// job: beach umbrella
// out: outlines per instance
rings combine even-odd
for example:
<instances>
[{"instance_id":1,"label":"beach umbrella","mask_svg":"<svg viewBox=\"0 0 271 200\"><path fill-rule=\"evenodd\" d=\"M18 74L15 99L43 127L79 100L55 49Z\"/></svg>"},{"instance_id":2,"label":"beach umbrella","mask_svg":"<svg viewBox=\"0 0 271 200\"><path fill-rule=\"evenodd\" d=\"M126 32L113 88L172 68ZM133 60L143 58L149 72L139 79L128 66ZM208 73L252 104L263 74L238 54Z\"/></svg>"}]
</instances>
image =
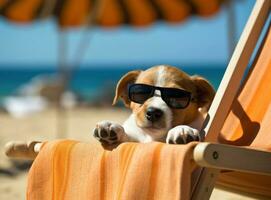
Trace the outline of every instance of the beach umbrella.
<instances>
[{"instance_id":1,"label":"beach umbrella","mask_svg":"<svg viewBox=\"0 0 271 200\"><path fill-rule=\"evenodd\" d=\"M58 66L63 82L63 91L67 87L73 71L80 63L89 42L89 37L88 30L93 26L98 26L104 28L115 28L120 26L141 27L146 27L158 21L163 21L172 24L178 24L193 16L198 16L206 18L215 15L220 9L223 2L232 2L229 0L0 0L0 15L10 21L22 24L26 24L50 18L54 18L60 30L59 45L59 62ZM84 27L86 31L79 43L78 48L75 52L74 61L72 65L67 63L67 50L68 44L65 35L65 31L69 28L77 28ZM60 105L60 118L63 119L65 115Z\"/></svg>"},{"instance_id":2,"label":"beach umbrella","mask_svg":"<svg viewBox=\"0 0 271 200\"><path fill-rule=\"evenodd\" d=\"M223 0L0 0L0 15L1 15L12 21L20 23L27 23L50 17L54 17L60 27L64 28L73 27L79 27L88 24L94 24L105 27L113 27L126 24L134 26L147 26L158 20L163 20L172 23L182 22L190 16L195 15L206 17L211 16L218 12Z\"/></svg>"}]
</instances>

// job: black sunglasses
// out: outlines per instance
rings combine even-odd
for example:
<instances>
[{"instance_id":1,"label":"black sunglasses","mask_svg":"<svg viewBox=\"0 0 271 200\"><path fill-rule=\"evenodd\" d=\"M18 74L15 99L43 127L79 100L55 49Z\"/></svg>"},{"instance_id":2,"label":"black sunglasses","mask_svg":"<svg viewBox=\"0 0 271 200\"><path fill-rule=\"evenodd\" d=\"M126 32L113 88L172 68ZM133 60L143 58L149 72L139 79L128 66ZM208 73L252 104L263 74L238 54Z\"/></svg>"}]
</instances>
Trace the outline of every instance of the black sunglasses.
<instances>
[{"instance_id":1,"label":"black sunglasses","mask_svg":"<svg viewBox=\"0 0 271 200\"><path fill-rule=\"evenodd\" d=\"M169 107L176 109L183 109L187 107L192 99L192 94L189 92L181 89L173 88L169 88L159 87L143 84L132 84L128 86L128 95L130 100L136 103L142 104L148 99L154 96L155 94L155 90L159 90L161 93L161 98L166 102Z\"/></svg>"}]
</instances>

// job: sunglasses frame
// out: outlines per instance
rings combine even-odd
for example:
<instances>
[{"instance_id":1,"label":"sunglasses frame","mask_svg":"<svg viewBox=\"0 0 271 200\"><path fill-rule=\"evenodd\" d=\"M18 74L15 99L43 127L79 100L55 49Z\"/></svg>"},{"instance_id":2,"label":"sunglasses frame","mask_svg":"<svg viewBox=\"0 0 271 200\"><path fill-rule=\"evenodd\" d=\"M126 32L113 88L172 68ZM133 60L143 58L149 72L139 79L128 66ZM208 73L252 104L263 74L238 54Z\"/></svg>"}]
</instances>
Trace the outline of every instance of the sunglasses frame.
<instances>
[{"instance_id":1,"label":"sunglasses frame","mask_svg":"<svg viewBox=\"0 0 271 200\"><path fill-rule=\"evenodd\" d=\"M169 107L176 109L182 109L187 108L191 101L194 101L194 98L192 98L192 93L185 90L184 90L177 88L170 88L154 86L145 84L140 84L135 83L137 84L129 84L128 87L128 94L129 100L134 102L137 103L142 104L142 102L140 102L132 100L131 96L131 92L130 92L132 87L137 86L142 86L146 87L151 88L151 92L149 96L145 101L151 97L155 96L155 90L159 90L161 93L161 98L166 102ZM168 89L172 89L180 91L188 95L188 99L189 98L186 105L182 107L175 107L171 106L167 99L167 95L165 95L165 90L167 90Z\"/></svg>"}]
</instances>

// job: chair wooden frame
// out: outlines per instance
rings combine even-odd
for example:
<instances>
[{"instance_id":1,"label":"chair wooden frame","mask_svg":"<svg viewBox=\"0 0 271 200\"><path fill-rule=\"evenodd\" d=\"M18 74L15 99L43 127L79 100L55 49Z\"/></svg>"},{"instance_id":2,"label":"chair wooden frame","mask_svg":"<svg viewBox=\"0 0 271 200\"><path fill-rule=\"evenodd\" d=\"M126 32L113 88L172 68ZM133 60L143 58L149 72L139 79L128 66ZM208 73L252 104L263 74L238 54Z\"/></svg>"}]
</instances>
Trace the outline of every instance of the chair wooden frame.
<instances>
[{"instance_id":1,"label":"chair wooden frame","mask_svg":"<svg viewBox=\"0 0 271 200\"><path fill-rule=\"evenodd\" d=\"M232 170L236 171L271 175L271 168L270 164L271 160L271 153L229 145L207 143L210 142L217 143L218 137L234 99L238 91L244 74L261 33L267 18L270 12L271 2L270 0L256 0L255 5L229 63L212 104L209 110L206 125L200 133L205 135L205 142L199 144L195 147L193 157L197 164L206 168L203 168L196 184L192 191L191 199L198 199L202 200L209 199L215 184L217 178L221 170ZM234 162L237 158L240 162Z\"/></svg>"}]
</instances>

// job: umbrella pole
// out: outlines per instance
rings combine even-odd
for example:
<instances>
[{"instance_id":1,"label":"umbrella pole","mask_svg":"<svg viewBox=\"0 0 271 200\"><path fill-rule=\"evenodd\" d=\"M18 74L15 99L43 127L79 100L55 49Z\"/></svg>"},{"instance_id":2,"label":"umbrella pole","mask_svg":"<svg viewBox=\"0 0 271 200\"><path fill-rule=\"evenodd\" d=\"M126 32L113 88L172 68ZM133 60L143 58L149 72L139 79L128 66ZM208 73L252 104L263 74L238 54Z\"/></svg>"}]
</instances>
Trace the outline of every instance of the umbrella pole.
<instances>
[{"instance_id":1,"label":"umbrella pole","mask_svg":"<svg viewBox=\"0 0 271 200\"><path fill-rule=\"evenodd\" d=\"M97 16L101 5L100 0L94 4L92 12L91 11L86 19L85 26L85 30L81 39L78 46L78 51L75 52L75 59L74 63L70 68L68 65L68 42L64 32L61 28L59 29L58 46L58 67L60 79L63 89L58 99L57 104L57 138L65 138L67 135L68 127L67 120L68 114L66 108L62 105L61 101L61 97L66 90L74 72L79 66L81 60L82 60L87 49L90 38L88 31L89 28L92 27L95 22Z\"/></svg>"},{"instance_id":2,"label":"umbrella pole","mask_svg":"<svg viewBox=\"0 0 271 200\"><path fill-rule=\"evenodd\" d=\"M83 60L89 46L89 43L91 39L92 35L93 34L89 34L89 30L93 27L96 21L96 19L99 14L99 12L101 8L101 1L95 1L93 5L93 7L91 11L86 18L86 19L83 25L82 26L83 30L82 35L80 39L73 58L73 62L70 69L68 73L68 80L72 79L72 77L77 68L79 68L82 60Z\"/></svg>"},{"instance_id":3,"label":"umbrella pole","mask_svg":"<svg viewBox=\"0 0 271 200\"><path fill-rule=\"evenodd\" d=\"M234 1L232 0L228 0L225 2L227 13L227 22L228 28L227 28L228 46L228 55L230 59L235 48L236 42L236 20L234 6Z\"/></svg>"},{"instance_id":4,"label":"umbrella pole","mask_svg":"<svg viewBox=\"0 0 271 200\"><path fill-rule=\"evenodd\" d=\"M57 97L56 108L56 124L57 138L65 138L67 135L67 112L66 108L62 105L61 99L63 95L67 88L66 89L68 75L67 62L68 47L67 46L68 42L65 34L63 30L60 29L58 33L59 33L58 42L58 75L59 77L61 90L59 96Z\"/></svg>"}]
</instances>

